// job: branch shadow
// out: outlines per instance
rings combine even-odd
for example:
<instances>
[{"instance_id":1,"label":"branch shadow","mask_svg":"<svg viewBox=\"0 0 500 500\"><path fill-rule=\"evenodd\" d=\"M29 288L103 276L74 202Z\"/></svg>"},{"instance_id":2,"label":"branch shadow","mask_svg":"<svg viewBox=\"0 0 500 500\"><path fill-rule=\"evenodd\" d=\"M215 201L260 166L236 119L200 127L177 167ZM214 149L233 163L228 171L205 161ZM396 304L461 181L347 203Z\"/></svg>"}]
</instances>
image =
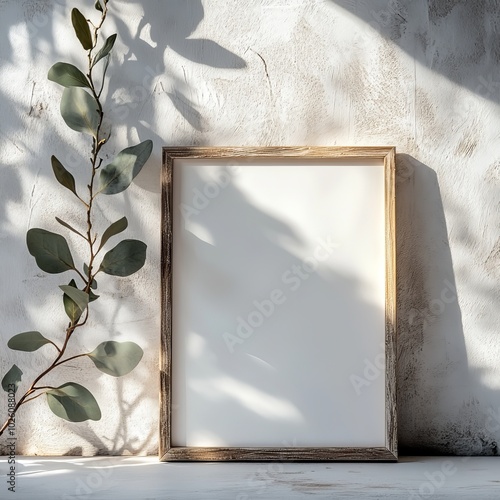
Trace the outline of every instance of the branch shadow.
<instances>
[{"instance_id":1,"label":"branch shadow","mask_svg":"<svg viewBox=\"0 0 500 500\"><path fill-rule=\"evenodd\" d=\"M144 64L140 61L155 61L155 67L148 66L146 70L153 81L166 74L168 70L164 62L164 56L169 49L192 63L223 69L246 69L246 63L244 59L210 39L193 37L204 17L205 11L201 0L173 0L166 3L157 1L153 2L126 2L130 4L136 4L138 9L143 9L143 15L135 33L131 34L125 22L117 15L115 19L118 30L128 51L125 55L132 79L142 78L136 83L142 83L145 71ZM171 90L162 89L167 95L175 108L195 130L202 132L205 126L201 112L188 96L192 89L188 83L170 74L171 81ZM151 42L145 42L143 35L146 31ZM117 89L111 86L110 94L114 94Z\"/></svg>"}]
</instances>

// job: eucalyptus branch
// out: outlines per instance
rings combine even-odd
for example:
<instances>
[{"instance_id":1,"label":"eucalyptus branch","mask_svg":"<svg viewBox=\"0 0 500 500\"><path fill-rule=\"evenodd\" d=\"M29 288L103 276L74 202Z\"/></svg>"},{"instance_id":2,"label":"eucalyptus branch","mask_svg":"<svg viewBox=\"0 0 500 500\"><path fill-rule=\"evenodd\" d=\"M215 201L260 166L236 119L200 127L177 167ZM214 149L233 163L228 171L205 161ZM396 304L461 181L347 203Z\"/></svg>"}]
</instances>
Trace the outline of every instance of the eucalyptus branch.
<instances>
[{"instance_id":1,"label":"eucalyptus branch","mask_svg":"<svg viewBox=\"0 0 500 500\"><path fill-rule=\"evenodd\" d=\"M64 309L70 320L65 332L61 347L38 332L25 332L12 337L8 346L15 350L32 352L49 343L56 348L57 354L48 367L37 376L15 405L0 430L0 437L14 419L16 413L21 406L46 394L50 409L59 417L72 421L97 420L102 416L96 400L86 388L71 381L58 387L36 385L46 376L59 366L72 360L86 356L92 359L98 369L109 375L120 376L130 372L139 362L143 354L142 349L133 342L104 341L92 351L64 358L68 346L76 331L86 325L90 316L90 302L99 298L92 290L98 287L95 278L100 271L112 276L130 276L143 266L146 255L146 245L138 240L124 240L106 253L96 271L95 259L109 239L125 230L129 224L125 217L111 224L102 234L99 246L96 251L97 234L94 230L94 202L98 194L116 194L126 189L150 156L153 142L147 141L128 148L117 155L111 164L102 167L103 159L99 153L110 137L100 138L104 117L101 96L104 86L109 59L117 34L109 36L96 54L101 28L107 16L109 0L96 0L95 7L101 14L97 25L85 18L78 9L72 9L71 20L77 37L87 54L87 68L85 74L73 65L66 63L55 63L49 71L48 78L64 87L61 104L61 114L67 125L77 132L83 132L91 135L90 168L87 199L78 194L74 177L54 155L51 163L57 181L72 192L85 208L85 231L81 233L62 220L56 219L65 227L80 236L85 242L87 258L83 273L76 268L69 245L63 236L39 228L29 229L27 236L28 249L42 271L55 274L73 270L84 283L83 289L79 289L73 279L68 285L62 285ZM15 393L21 380L22 372L15 364L2 379L2 387L6 392ZM105 63L100 90L96 90L92 69L103 59ZM57 405L50 405L56 393ZM131 164L131 155L137 159Z\"/></svg>"}]
</instances>

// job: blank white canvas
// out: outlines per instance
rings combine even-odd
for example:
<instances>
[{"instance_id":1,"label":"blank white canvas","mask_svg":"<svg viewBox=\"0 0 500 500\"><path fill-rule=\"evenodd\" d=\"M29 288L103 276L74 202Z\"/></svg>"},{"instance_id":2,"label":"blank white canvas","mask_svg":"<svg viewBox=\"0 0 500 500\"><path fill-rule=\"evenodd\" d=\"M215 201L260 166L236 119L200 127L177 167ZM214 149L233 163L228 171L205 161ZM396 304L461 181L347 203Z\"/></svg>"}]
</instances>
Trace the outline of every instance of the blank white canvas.
<instances>
[{"instance_id":1,"label":"blank white canvas","mask_svg":"<svg viewBox=\"0 0 500 500\"><path fill-rule=\"evenodd\" d=\"M196 447L298 447L385 446L385 348L385 253L384 168L381 161L337 159L247 159L175 159L173 207L172 445Z\"/></svg>"}]
</instances>

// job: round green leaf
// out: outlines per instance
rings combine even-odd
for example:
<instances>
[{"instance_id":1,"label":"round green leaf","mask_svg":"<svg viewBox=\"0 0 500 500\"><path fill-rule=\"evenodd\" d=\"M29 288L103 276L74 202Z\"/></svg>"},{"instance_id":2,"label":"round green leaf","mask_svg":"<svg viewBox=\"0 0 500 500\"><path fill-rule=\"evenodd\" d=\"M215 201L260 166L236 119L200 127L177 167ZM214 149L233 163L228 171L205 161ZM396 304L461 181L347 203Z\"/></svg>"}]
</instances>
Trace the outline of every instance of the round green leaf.
<instances>
[{"instance_id":1,"label":"round green leaf","mask_svg":"<svg viewBox=\"0 0 500 500\"><path fill-rule=\"evenodd\" d=\"M143 350L136 344L132 342L124 342L108 341L102 343L93 351L88 355L98 369L107 374L115 377L119 377L127 374L135 368L142 358L143 354Z\"/></svg>"},{"instance_id":2,"label":"round green leaf","mask_svg":"<svg viewBox=\"0 0 500 500\"><path fill-rule=\"evenodd\" d=\"M5 392L11 392L13 385L14 387L13 392L16 393L21 380L23 372L14 364L11 368L6 374L3 378L1 383L2 387Z\"/></svg>"},{"instance_id":3,"label":"round green leaf","mask_svg":"<svg viewBox=\"0 0 500 500\"><path fill-rule=\"evenodd\" d=\"M145 262L147 245L139 240L123 240L114 248L105 254L99 270L110 275L125 277L130 275L142 268Z\"/></svg>"},{"instance_id":4,"label":"round green leaf","mask_svg":"<svg viewBox=\"0 0 500 500\"><path fill-rule=\"evenodd\" d=\"M51 342L43 336L40 332L36 331L28 331L16 335L9 340L7 345L10 349L15 350L28 352L32 352L37 350L44 345Z\"/></svg>"},{"instance_id":5,"label":"round green leaf","mask_svg":"<svg viewBox=\"0 0 500 500\"><path fill-rule=\"evenodd\" d=\"M69 382L46 392L48 405L52 412L59 417L72 422L80 422L88 420L100 420L101 416L101 412L97 402L92 394L84 387L76 383Z\"/></svg>"},{"instance_id":6,"label":"round green leaf","mask_svg":"<svg viewBox=\"0 0 500 500\"><path fill-rule=\"evenodd\" d=\"M38 266L45 272L55 274L74 269L74 262L68 245L64 237L58 234L37 228L34 228L27 231L27 245L30 254L35 257Z\"/></svg>"},{"instance_id":7,"label":"round green leaf","mask_svg":"<svg viewBox=\"0 0 500 500\"><path fill-rule=\"evenodd\" d=\"M93 96L81 88L75 87L69 87L64 90L61 100L60 109L61 115L68 126L75 131L86 133L95 136L99 122L99 116L98 105Z\"/></svg>"},{"instance_id":8,"label":"round green leaf","mask_svg":"<svg viewBox=\"0 0 500 500\"><path fill-rule=\"evenodd\" d=\"M77 37L85 50L91 49L93 45L92 40L90 29L87 21L81 12L77 8L73 8L71 15L72 23Z\"/></svg>"},{"instance_id":9,"label":"round green leaf","mask_svg":"<svg viewBox=\"0 0 500 500\"><path fill-rule=\"evenodd\" d=\"M115 194L124 191L131 183L133 179L137 176L148 159L152 151L153 144L151 140L147 140L137 145L127 148L120 152L112 162L101 169L99 191L105 194Z\"/></svg>"},{"instance_id":10,"label":"round green leaf","mask_svg":"<svg viewBox=\"0 0 500 500\"><path fill-rule=\"evenodd\" d=\"M93 66L103 58L107 56L111 51L114 45L117 35L118 34L114 34L107 38L105 43L98 53L96 55L93 61L92 66Z\"/></svg>"},{"instance_id":11,"label":"round green leaf","mask_svg":"<svg viewBox=\"0 0 500 500\"><path fill-rule=\"evenodd\" d=\"M54 174L59 183L71 191L76 195L77 194L76 189L75 182L74 178L70 172L68 172L58 159L54 155L51 157L51 161Z\"/></svg>"},{"instance_id":12,"label":"round green leaf","mask_svg":"<svg viewBox=\"0 0 500 500\"><path fill-rule=\"evenodd\" d=\"M48 79L65 87L86 87L90 88L90 84L86 76L75 66L71 64L62 62L58 62L51 67L48 73Z\"/></svg>"},{"instance_id":13,"label":"round green leaf","mask_svg":"<svg viewBox=\"0 0 500 500\"><path fill-rule=\"evenodd\" d=\"M100 250L109 239L109 238L122 232L128 227L128 222L126 217L124 217L119 220L111 224L105 231L102 236L98 251Z\"/></svg>"}]
</instances>

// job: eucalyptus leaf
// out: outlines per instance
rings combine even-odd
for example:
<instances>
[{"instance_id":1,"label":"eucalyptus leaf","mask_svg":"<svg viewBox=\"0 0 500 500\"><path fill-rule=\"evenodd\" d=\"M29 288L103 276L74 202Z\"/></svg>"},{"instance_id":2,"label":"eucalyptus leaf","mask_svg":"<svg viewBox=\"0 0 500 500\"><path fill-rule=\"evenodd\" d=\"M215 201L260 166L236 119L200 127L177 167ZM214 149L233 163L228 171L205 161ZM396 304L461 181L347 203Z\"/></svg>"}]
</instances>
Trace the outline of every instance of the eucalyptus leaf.
<instances>
[{"instance_id":1,"label":"eucalyptus leaf","mask_svg":"<svg viewBox=\"0 0 500 500\"><path fill-rule=\"evenodd\" d=\"M92 302L98 299L100 296L95 294L91 289L89 292L89 302Z\"/></svg>"},{"instance_id":2,"label":"eucalyptus leaf","mask_svg":"<svg viewBox=\"0 0 500 500\"><path fill-rule=\"evenodd\" d=\"M60 161L52 154L51 162L54 174L58 182L65 187L71 191L76 195L77 195L74 177L73 177L71 173L67 171Z\"/></svg>"},{"instance_id":3,"label":"eucalyptus leaf","mask_svg":"<svg viewBox=\"0 0 500 500\"><path fill-rule=\"evenodd\" d=\"M36 331L28 331L16 335L11 338L10 339L7 344L10 349L15 350L27 352L32 352L37 350L44 345L51 342L43 336L40 332Z\"/></svg>"},{"instance_id":4,"label":"eucalyptus leaf","mask_svg":"<svg viewBox=\"0 0 500 500\"><path fill-rule=\"evenodd\" d=\"M33 228L27 231L27 245L30 254L35 257L38 266L42 270L48 273L55 274L75 269L73 259L67 243L64 237L58 234L47 231L43 229Z\"/></svg>"},{"instance_id":5,"label":"eucalyptus leaf","mask_svg":"<svg viewBox=\"0 0 500 500\"><path fill-rule=\"evenodd\" d=\"M102 343L93 351L88 355L98 369L107 374L115 377L119 377L127 374L134 369L143 357L143 350L136 344L132 342L124 342L108 341Z\"/></svg>"},{"instance_id":6,"label":"eucalyptus leaf","mask_svg":"<svg viewBox=\"0 0 500 500\"><path fill-rule=\"evenodd\" d=\"M94 5L95 9L101 12L103 12L103 9L101 5L100 0L96 0Z\"/></svg>"},{"instance_id":7,"label":"eucalyptus leaf","mask_svg":"<svg viewBox=\"0 0 500 500\"><path fill-rule=\"evenodd\" d=\"M65 87L86 87L90 88L90 83L86 76L75 66L69 63L58 62L51 67L48 73L48 79Z\"/></svg>"},{"instance_id":8,"label":"eucalyptus leaf","mask_svg":"<svg viewBox=\"0 0 500 500\"><path fill-rule=\"evenodd\" d=\"M76 131L85 133L96 136L99 122L99 116L98 105L93 96L81 88L75 87L69 87L64 90L61 98L60 111L63 118L67 125L72 129Z\"/></svg>"},{"instance_id":9,"label":"eucalyptus leaf","mask_svg":"<svg viewBox=\"0 0 500 500\"><path fill-rule=\"evenodd\" d=\"M88 420L100 420L101 416L101 412L98 404L93 395L84 387L79 384L73 382L69 382L46 392L47 402L52 412L59 417L72 422L80 422Z\"/></svg>"},{"instance_id":10,"label":"eucalyptus leaf","mask_svg":"<svg viewBox=\"0 0 500 500\"><path fill-rule=\"evenodd\" d=\"M77 305L68 295L64 294L63 297L63 303L66 314L70 320L71 325L76 325L78 322L83 312Z\"/></svg>"},{"instance_id":11,"label":"eucalyptus leaf","mask_svg":"<svg viewBox=\"0 0 500 500\"><path fill-rule=\"evenodd\" d=\"M83 15L76 7L72 9L71 17L72 23L77 37L85 50L89 50L93 47L92 38L88 22Z\"/></svg>"},{"instance_id":12,"label":"eucalyptus leaf","mask_svg":"<svg viewBox=\"0 0 500 500\"><path fill-rule=\"evenodd\" d=\"M89 275L89 269L87 264L85 263L84 262L83 267L84 275L88 277ZM97 283L95 279L93 279L91 284L91 288L93 289L97 289Z\"/></svg>"},{"instance_id":13,"label":"eucalyptus leaf","mask_svg":"<svg viewBox=\"0 0 500 500\"><path fill-rule=\"evenodd\" d=\"M73 232L84 238L86 237L81 233L75 229L70 225L61 219L57 217L55 217L56 221L63 226Z\"/></svg>"},{"instance_id":14,"label":"eucalyptus leaf","mask_svg":"<svg viewBox=\"0 0 500 500\"><path fill-rule=\"evenodd\" d=\"M6 374L3 378L1 383L2 387L5 392L12 392L16 393L18 388L21 381L22 376L23 372L14 364L11 368ZM11 386L14 386L13 391Z\"/></svg>"},{"instance_id":15,"label":"eucalyptus leaf","mask_svg":"<svg viewBox=\"0 0 500 500\"><path fill-rule=\"evenodd\" d=\"M59 288L74 301L79 308L84 311L88 305L89 301L89 296L85 291L80 290L71 284L69 285L60 285Z\"/></svg>"},{"instance_id":16,"label":"eucalyptus leaf","mask_svg":"<svg viewBox=\"0 0 500 500\"><path fill-rule=\"evenodd\" d=\"M123 240L111 250L105 254L99 270L110 275L123 277L128 276L136 272L144 266L146 255L146 244L138 240Z\"/></svg>"},{"instance_id":17,"label":"eucalyptus leaf","mask_svg":"<svg viewBox=\"0 0 500 500\"><path fill-rule=\"evenodd\" d=\"M101 169L99 191L105 194L115 194L124 191L131 183L133 179L137 176L148 159L152 151L153 144L151 140L147 140L137 145L127 148L120 152L112 162Z\"/></svg>"},{"instance_id":18,"label":"eucalyptus leaf","mask_svg":"<svg viewBox=\"0 0 500 500\"><path fill-rule=\"evenodd\" d=\"M102 236L98 251L100 250L109 239L109 238L122 232L127 228L128 224L127 218L124 217L111 224L105 231Z\"/></svg>"},{"instance_id":19,"label":"eucalyptus leaf","mask_svg":"<svg viewBox=\"0 0 500 500\"><path fill-rule=\"evenodd\" d=\"M92 66L92 67L103 58L109 55L109 54L113 48L117 35L118 34L114 34L109 37L106 40L103 46L96 55L93 61Z\"/></svg>"},{"instance_id":20,"label":"eucalyptus leaf","mask_svg":"<svg viewBox=\"0 0 500 500\"><path fill-rule=\"evenodd\" d=\"M66 314L70 320L72 325L76 324L80 318L83 313L84 309L81 308L70 296L65 293L63 296L63 302ZM71 280L68 286L76 289L77 288L75 280Z\"/></svg>"}]
</instances>

